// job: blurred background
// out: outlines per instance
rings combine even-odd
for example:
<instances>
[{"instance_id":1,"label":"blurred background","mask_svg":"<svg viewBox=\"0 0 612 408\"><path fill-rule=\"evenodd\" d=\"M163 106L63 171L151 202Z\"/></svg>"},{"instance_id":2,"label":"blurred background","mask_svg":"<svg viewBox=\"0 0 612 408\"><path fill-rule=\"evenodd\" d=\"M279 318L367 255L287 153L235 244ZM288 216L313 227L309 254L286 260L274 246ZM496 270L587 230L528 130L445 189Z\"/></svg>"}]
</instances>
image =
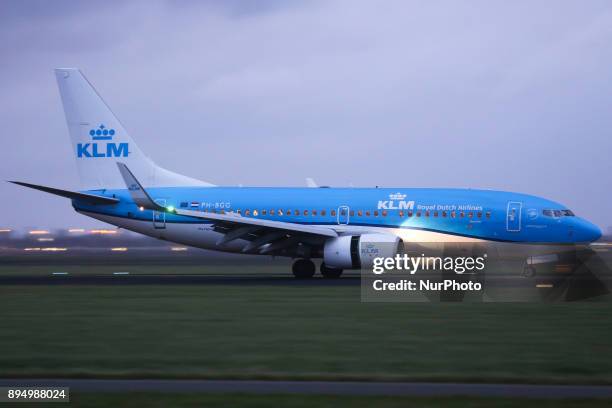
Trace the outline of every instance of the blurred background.
<instances>
[{"instance_id":1,"label":"blurred background","mask_svg":"<svg viewBox=\"0 0 612 408\"><path fill-rule=\"evenodd\" d=\"M310 176L321 185L342 186L464 187L508 190L534 194L557 201L600 226L606 236L587 251L586 268L563 262L530 279L520 276L525 259L501 265L502 275L529 288L539 301L516 303L494 302L362 303L358 273L335 280L295 281L285 259L234 258L136 235L76 214L66 200L1 182L0 195L0 378L229 379L561 384L612 384L611 305L608 289L612 262L611 169L612 135L612 4L609 0L569 1L306 1L52 1L0 1L0 139L3 143L0 177L70 189L78 188L76 168L52 68L80 67L146 153L165 168L220 185L299 186ZM74 395L80 406L226 406L493 406L609 406L610 400L506 400L472 397L400 397L152 394L100 393ZM570 289L577 282L596 282L594 296Z\"/></svg>"},{"instance_id":2,"label":"blurred background","mask_svg":"<svg viewBox=\"0 0 612 408\"><path fill-rule=\"evenodd\" d=\"M323 185L490 188L530 193L556 200L605 229L612 225L609 208L612 186L609 155L612 150L612 75L609 45L612 41L612 4L608 1L471 1L467 2L365 1L92 1L88 2L31 0L0 2L0 87L0 120L6 155L0 163L0 177L72 189L78 187L72 152L52 68L72 66L82 69L145 152L163 167L220 185L296 186L309 176ZM56 229L77 223L91 227L102 225L73 213L61 200L0 182L2 224L23 227L42 225Z\"/></svg>"}]
</instances>

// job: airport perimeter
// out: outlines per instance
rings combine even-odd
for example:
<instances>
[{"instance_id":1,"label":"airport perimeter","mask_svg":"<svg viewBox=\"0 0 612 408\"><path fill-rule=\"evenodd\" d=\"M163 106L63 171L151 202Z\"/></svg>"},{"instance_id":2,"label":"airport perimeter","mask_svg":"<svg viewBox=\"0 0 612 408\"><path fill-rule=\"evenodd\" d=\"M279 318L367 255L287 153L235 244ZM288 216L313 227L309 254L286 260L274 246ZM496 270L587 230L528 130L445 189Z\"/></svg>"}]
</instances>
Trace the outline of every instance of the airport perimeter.
<instances>
[{"instance_id":1,"label":"airport perimeter","mask_svg":"<svg viewBox=\"0 0 612 408\"><path fill-rule=\"evenodd\" d=\"M148 255L140 251L76 250L60 253L3 252L0 268L0 296L2 300L0 343L0 375L4 380L46 378L54 379L272 381L277 386L285 381L315 382L421 383L514 384L591 386L612 384L612 327L607 322L612 311L609 294L581 302L473 303L361 303L359 274L355 273L334 281L320 278L303 281L293 279L284 260L237 263L160 247ZM519 406L564 404L560 398L516 394L517 400L476 392L460 398L406 395L353 397L350 392L329 397L325 387L296 399L280 389L244 397L230 390L223 394L168 389L157 398L142 392L128 393L122 388L111 394L92 391L75 391L74 401L85 406L112 404L120 394L122 400L154 406L162 401L183 401L187 404L213 403L220 398L244 406L281 403L291 406L353 406L373 401L382 406L398 406L410 401L421 406L457 406L468 403L479 406L513 400ZM572 406L605 404L608 397L583 395L581 399L571 399ZM606 249L597 251L609 266L612 258ZM93 266L81 266L86 258Z\"/></svg>"}]
</instances>

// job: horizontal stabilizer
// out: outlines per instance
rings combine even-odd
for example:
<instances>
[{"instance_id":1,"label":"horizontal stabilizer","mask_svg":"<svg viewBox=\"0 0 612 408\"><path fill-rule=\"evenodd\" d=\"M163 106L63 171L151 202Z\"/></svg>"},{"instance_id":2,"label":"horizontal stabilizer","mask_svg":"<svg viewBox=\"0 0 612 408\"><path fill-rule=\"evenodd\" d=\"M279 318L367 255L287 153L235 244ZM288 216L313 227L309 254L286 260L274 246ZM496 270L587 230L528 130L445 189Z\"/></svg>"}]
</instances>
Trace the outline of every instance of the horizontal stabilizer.
<instances>
[{"instance_id":1,"label":"horizontal stabilizer","mask_svg":"<svg viewBox=\"0 0 612 408\"><path fill-rule=\"evenodd\" d=\"M12 183L56 195L68 198L85 202L90 204L99 205L111 205L115 204L119 202L119 200L115 198L105 197L91 194L83 193L43 186L23 182L13 181L9 181Z\"/></svg>"}]
</instances>

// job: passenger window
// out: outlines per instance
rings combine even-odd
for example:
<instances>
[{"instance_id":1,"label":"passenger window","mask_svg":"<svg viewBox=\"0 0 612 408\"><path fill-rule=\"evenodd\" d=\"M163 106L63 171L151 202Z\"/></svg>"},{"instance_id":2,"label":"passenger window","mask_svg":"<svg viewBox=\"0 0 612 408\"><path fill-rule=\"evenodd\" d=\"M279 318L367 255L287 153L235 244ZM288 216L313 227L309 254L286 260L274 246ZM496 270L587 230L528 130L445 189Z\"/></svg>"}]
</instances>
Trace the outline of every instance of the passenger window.
<instances>
[{"instance_id":1,"label":"passenger window","mask_svg":"<svg viewBox=\"0 0 612 408\"><path fill-rule=\"evenodd\" d=\"M285 213L287 216L291 216L291 210L290 209L286 210L286 213Z\"/></svg>"},{"instance_id":2,"label":"passenger window","mask_svg":"<svg viewBox=\"0 0 612 408\"><path fill-rule=\"evenodd\" d=\"M378 216L378 212L376 209L373 213L373 214L376 218Z\"/></svg>"},{"instance_id":3,"label":"passenger window","mask_svg":"<svg viewBox=\"0 0 612 408\"><path fill-rule=\"evenodd\" d=\"M366 216L370 216L370 211L366 211L365 215L366 213Z\"/></svg>"},{"instance_id":4,"label":"passenger window","mask_svg":"<svg viewBox=\"0 0 612 408\"><path fill-rule=\"evenodd\" d=\"M464 218L465 215L464 212L460 212L460 218Z\"/></svg>"},{"instance_id":5,"label":"passenger window","mask_svg":"<svg viewBox=\"0 0 612 408\"><path fill-rule=\"evenodd\" d=\"M294 214L295 216L299 216L300 213L299 210L294 210Z\"/></svg>"},{"instance_id":6,"label":"passenger window","mask_svg":"<svg viewBox=\"0 0 612 408\"><path fill-rule=\"evenodd\" d=\"M248 210L245 210L245 216L249 216L250 214L250 210L246 209Z\"/></svg>"},{"instance_id":7,"label":"passenger window","mask_svg":"<svg viewBox=\"0 0 612 408\"><path fill-rule=\"evenodd\" d=\"M419 211L417 211L416 214L417 217L421 217L421 212Z\"/></svg>"},{"instance_id":8,"label":"passenger window","mask_svg":"<svg viewBox=\"0 0 612 408\"><path fill-rule=\"evenodd\" d=\"M445 211L442 212L442 217L447 217L447 212Z\"/></svg>"},{"instance_id":9,"label":"passenger window","mask_svg":"<svg viewBox=\"0 0 612 408\"><path fill-rule=\"evenodd\" d=\"M473 213L471 212L469 212L468 215L469 218L473 218Z\"/></svg>"},{"instance_id":10,"label":"passenger window","mask_svg":"<svg viewBox=\"0 0 612 408\"><path fill-rule=\"evenodd\" d=\"M269 215L273 216L275 215L275 211L276 210L272 209L269 211Z\"/></svg>"},{"instance_id":11,"label":"passenger window","mask_svg":"<svg viewBox=\"0 0 612 408\"><path fill-rule=\"evenodd\" d=\"M315 216L317 215L317 210L315 209L316 210L312 210L312 215Z\"/></svg>"},{"instance_id":12,"label":"passenger window","mask_svg":"<svg viewBox=\"0 0 612 408\"><path fill-rule=\"evenodd\" d=\"M454 218L456 217L456 213L455 211L451 211L450 216L452 217L450 218Z\"/></svg>"},{"instance_id":13,"label":"passenger window","mask_svg":"<svg viewBox=\"0 0 612 408\"><path fill-rule=\"evenodd\" d=\"M278 210L278 215L281 216L283 215L283 210L281 209Z\"/></svg>"},{"instance_id":14,"label":"passenger window","mask_svg":"<svg viewBox=\"0 0 612 408\"><path fill-rule=\"evenodd\" d=\"M383 210L381 214L382 214L382 216L386 217L388 213L386 210Z\"/></svg>"},{"instance_id":15,"label":"passenger window","mask_svg":"<svg viewBox=\"0 0 612 408\"><path fill-rule=\"evenodd\" d=\"M399 217L403 217L404 215L404 213L401 209L399 212Z\"/></svg>"},{"instance_id":16,"label":"passenger window","mask_svg":"<svg viewBox=\"0 0 612 408\"><path fill-rule=\"evenodd\" d=\"M308 210L304 210L303 214L305 215L303 216L308 216L309 213Z\"/></svg>"},{"instance_id":17,"label":"passenger window","mask_svg":"<svg viewBox=\"0 0 612 408\"><path fill-rule=\"evenodd\" d=\"M357 214L358 216L362 216L363 214L362 210L358 210Z\"/></svg>"},{"instance_id":18,"label":"passenger window","mask_svg":"<svg viewBox=\"0 0 612 408\"><path fill-rule=\"evenodd\" d=\"M258 210L254 209L256 210L253 210L253 216L258 216L259 215Z\"/></svg>"},{"instance_id":19,"label":"passenger window","mask_svg":"<svg viewBox=\"0 0 612 408\"><path fill-rule=\"evenodd\" d=\"M413 211L411 210L409 211L408 212L408 217L412 217L413 215Z\"/></svg>"},{"instance_id":20,"label":"passenger window","mask_svg":"<svg viewBox=\"0 0 612 408\"><path fill-rule=\"evenodd\" d=\"M336 211L335 210L331 210L331 216L336 216Z\"/></svg>"},{"instance_id":21,"label":"passenger window","mask_svg":"<svg viewBox=\"0 0 612 408\"><path fill-rule=\"evenodd\" d=\"M322 215L320 216L326 216L326 210L321 210L320 214Z\"/></svg>"},{"instance_id":22,"label":"passenger window","mask_svg":"<svg viewBox=\"0 0 612 408\"><path fill-rule=\"evenodd\" d=\"M478 212L477 215L478 218L482 218L482 212Z\"/></svg>"},{"instance_id":23,"label":"passenger window","mask_svg":"<svg viewBox=\"0 0 612 408\"><path fill-rule=\"evenodd\" d=\"M486 213L486 218L489 219L491 218L491 213L492 212L488 211Z\"/></svg>"},{"instance_id":24,"label":"passenger window","mask_svg":"<svg viewBox=\"0 0 612 408\"><path fill-rule=\"evenodd\" d=\"M241 209L237 209L236 212L238 215L241 215Z\"/></svg>"},{"instance_id":25,"label":"passenger window","mask_svg":"<svg viewBox=\"0 0 612 408\"><path fill-rule=\"evenodd\" d=\"M428 217L430 216L430 212L428 209L425 213L425 216Z\"/></svg>"},{"instance_id":26,"label":"passenger window","mask_svg":"<svg viewBox=\"0 0 612 408\"><path fill-rule=\"evenodd\" d=\"M267 214L267 210L263 209L265 210L262 210L262 216L265 216Z\"/></svg>"},{"instance_id":27,"label":"passenger window","mask_svg":"<svg viewBox=\"0 0 612 408\"><path fill-rule=\"evenodd\" d=\"M434 213L434 217L438 217L438 211L435 211Z\"/></svg>"}]
</instances>

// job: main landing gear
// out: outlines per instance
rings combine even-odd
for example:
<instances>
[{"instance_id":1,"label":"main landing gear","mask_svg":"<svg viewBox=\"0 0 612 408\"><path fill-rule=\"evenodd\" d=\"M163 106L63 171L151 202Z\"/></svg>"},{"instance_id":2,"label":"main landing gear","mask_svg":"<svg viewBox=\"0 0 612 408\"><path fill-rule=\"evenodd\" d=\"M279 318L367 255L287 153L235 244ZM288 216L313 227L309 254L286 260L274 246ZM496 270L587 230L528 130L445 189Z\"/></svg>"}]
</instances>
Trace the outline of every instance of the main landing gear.
<instances>
[{"instance_id":1,"label":"main landing gear","mask_svg":"<svg viewBox=\"0 0 612 408\"><path fill-rule=\"evenodd\" d=\"M305 259L299 259L294 262L292 267L292 271L295 277L299 279L305 279L313 277L316 269L315 264L311 260Z\"/></svg>"},{"instance_id":2,"label":"main landing gear","mask_svg":"<svg viewBox=\"0 0 612 408\"><path fill-rule=\"evenodd\" d=\"M343 271L342 269L331 268L326 266L323 262L320 267L321 274L322 274L324 278L332 279L336 279L340 277Z\"/></svg>"},{"instance_id":3,"label":"main landing gear","mask_svg":"<svg viewBox=\"0 0 612 408\"><path fill-rule=\"evenodd\" d=\"M295 277L299 279L306 279L311 278L314 276L316 269L314 262L308 259L299 259L294 262L292 267L292 271ZM320 269L321 273L324 278L334 279L340 277L343 271L342 269L331 268L322 263Z\"/></svg>"}]
</instances>

